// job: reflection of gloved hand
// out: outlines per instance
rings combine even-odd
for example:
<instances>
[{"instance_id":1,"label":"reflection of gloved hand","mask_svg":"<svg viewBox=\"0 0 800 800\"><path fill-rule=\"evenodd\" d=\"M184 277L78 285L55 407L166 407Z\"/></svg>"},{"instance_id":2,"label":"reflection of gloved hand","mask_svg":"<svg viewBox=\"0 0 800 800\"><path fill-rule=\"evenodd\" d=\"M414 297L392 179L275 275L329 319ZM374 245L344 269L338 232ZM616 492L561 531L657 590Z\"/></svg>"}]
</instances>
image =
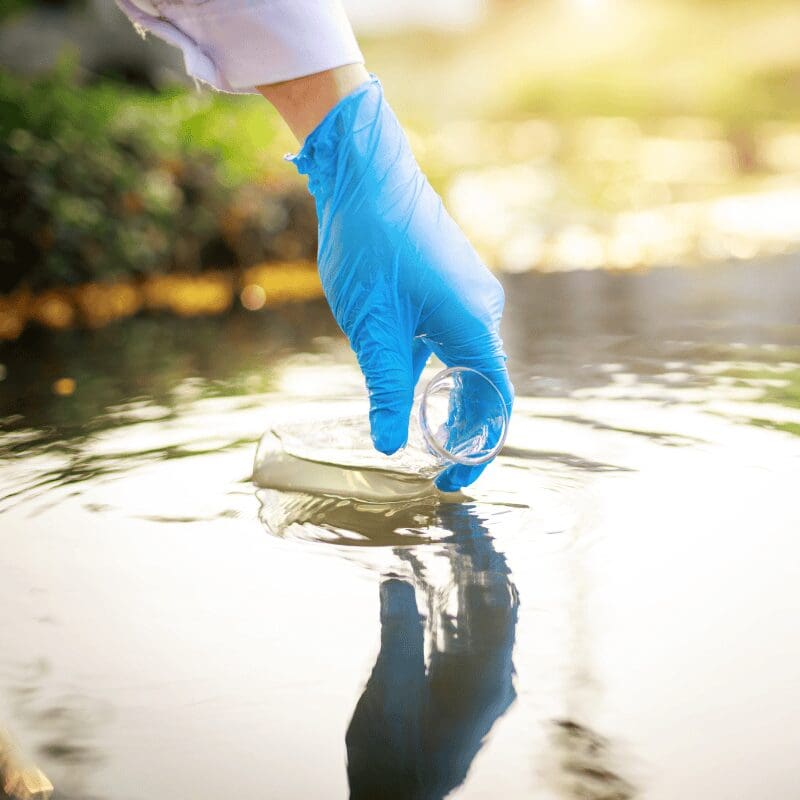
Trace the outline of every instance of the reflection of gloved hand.
<instances>
[{"instance_id":1,"label":"reflection of gloved hand","mask_svg":"<svg viewBox=\"0 0 800 800\"><path fill-rule=\"evenodd\" d=\"M507 373L499 326L504 303L503 291L448 213L416 163L401 127L385 99L378 79L373 78L338 103L306 140L299 154L291 158L300 172L309 175L309 189L315 198L319 223L318 263L323 287L336 320L349 339L364 374L370 398L370 420L373 440L377 449L389 455L405 444L414 388L431 350L448 366L469 366L488 376L503 394L510 412L514 392ZM441 489L453 491L474 481L485 466L451 466L436 481Z\"/></svg>"}]
</instances>

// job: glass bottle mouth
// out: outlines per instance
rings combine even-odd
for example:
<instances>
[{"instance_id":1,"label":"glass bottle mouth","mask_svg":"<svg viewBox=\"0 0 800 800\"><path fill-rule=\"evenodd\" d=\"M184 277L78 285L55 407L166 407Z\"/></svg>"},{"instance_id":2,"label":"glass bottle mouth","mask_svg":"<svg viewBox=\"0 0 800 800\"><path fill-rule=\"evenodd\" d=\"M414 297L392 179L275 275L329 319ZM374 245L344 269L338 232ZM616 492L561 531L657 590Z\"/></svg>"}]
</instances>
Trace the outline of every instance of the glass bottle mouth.
<instances>
[{"instance_id":1,"label":"glass bottle mouth","mask_svg":"<svg viewBox=\"0 0 800 800\"><path fill-rule=\"evenodd\" d=\"M426 445L437 456L451 463L474 466L489 462L501 451L506 439L509 417L504 398L492 381L477 370L467 367L452 367L439 372L432 378L423 391L419 407L419 423Z\"/></svg>"}]
</instances>

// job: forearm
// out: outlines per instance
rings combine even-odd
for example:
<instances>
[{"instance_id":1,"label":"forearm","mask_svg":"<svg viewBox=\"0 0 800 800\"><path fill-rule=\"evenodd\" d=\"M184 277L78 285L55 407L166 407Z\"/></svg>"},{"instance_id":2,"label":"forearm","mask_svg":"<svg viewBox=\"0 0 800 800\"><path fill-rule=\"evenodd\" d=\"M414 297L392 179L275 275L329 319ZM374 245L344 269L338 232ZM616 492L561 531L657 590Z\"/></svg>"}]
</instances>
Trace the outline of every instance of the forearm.
<instances>
[{"instance_id":1,"label":"forearm","mask_svg":"<svg viewBox=\"0 0 800 800\"><path fill-rule=\"evenodd\" d=\"M301 143L339 101L369 79L369 75L363 64L357 63L343 66L306 76L282 82L256 86L257 90L273 105L289 127L297 139Z\"/></svg>"}]
</instances>

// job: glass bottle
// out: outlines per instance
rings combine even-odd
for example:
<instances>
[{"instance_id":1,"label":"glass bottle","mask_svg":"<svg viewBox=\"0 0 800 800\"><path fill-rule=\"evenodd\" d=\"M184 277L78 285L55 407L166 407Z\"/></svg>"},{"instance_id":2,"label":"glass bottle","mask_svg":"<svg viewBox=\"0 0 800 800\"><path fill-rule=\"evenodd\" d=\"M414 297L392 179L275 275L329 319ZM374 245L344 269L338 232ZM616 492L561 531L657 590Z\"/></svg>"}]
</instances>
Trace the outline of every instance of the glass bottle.
<instances>
[{"instance_id":1,"label":"glass bottle","mask_svg":"<svg viewBox=\"0 0 800 800\"><path fill-rule=\"evenodd\" d=\"M339 413L333 405L327 413L311 415L302 421L276 425L263 435L257 448L253 476L254 482L263 488L369 500L373 502L391 502L435 493L433 480L451 464L478 465L493 459L503 446L508 426L508 412L504 399L492 382L478 371L465 367L454 367L438 372L416 396L410 417L407 445L388 457L374 448L367 413Z\"/></svg>"}]
</instances>

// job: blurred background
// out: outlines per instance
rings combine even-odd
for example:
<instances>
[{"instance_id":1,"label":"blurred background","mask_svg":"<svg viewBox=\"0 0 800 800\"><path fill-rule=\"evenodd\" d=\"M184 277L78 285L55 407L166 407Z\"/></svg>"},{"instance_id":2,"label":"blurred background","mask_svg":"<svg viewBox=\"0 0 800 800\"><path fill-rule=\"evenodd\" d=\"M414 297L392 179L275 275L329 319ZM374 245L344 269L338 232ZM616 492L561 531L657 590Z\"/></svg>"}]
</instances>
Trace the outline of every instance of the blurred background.
<instances>
[{"instance_id":1,"label":"blurred background","mask_svg":"<svg viewBox=\"0 0 800 800\"><path fill-rule=\"evenodd\" d=\"M433 4L407 0L388 7L352 0L346 3L371 69L380 75L423 167L489 263L501 272L632 269L748 258L792 251L800 245L800 9L791 0L749 3L732 0L454 0ZM179 53L152 37L144 42L110 0L15 0L4 4L0 21L0 179L3 185L0 230L0 339L15 340L30 323L58 329L98 325L150 309L184 314L225 313L235 307L257 308L290 294L305 298L318 287L248 270L256 265L314 260L314 213L299 176L280 157L296 147L281 121L258 97L230 97L197 90L184 76Z\"/></svg>"},{"instance_id":2,"label":"blurred background","mask_svg":"<svg viewBox=\"0 0 800 800\"><path fill-rule=\"evenodd\" d=\"M577 295L593 296L594 279L574 277L587 289L560 290L569 275L638 273L663 266L685 268L701 282L716 265L784 257L800 251L800 7L790 0L528 0L450 0L434 4L413 0L385 5L349 0L347 6L371 70L379 74L424 169L489 265L528 295L558 297L559 317L615 317L608 309L631 292L611 288L612 305L577 309ZM315 214L303 180L281 156L298 148L280 118L258 97L222 95L195 87L184 75L180 53L153 37L143 40L110 0L12 0L0 10L0 381L9 375L0 415L18 414L21 402L72 396L79 379L93 384L74 405L55 404L54 413L76 412L76 424L143 387L151 395L197 375L264 388L264 353L276 340L263 332L265 319L296 312L310 317L301 329L334 331L325 305L302 305L302 313L285 309L322 296L315 270ZM506 337L518 341L553 332L551 323L528 319ZM729 302L729 289L701 291L712 318ZM777 290L778 315L793 320L794 294ZM625 306L638 317L658 295L649 289ZM556 272L543 295L532 276ZM535 319L554 306L546 299ZM538 375L545 389L553 377Z\"/></svg>"},{"instance_id":3,"label":"blurred background","mask_svg":"<svg viewBox=\"0 0 800 800\"><path fill-rule=\"evenodd\" d=\"M750 263L800 251L800 9L792 0L529 0L450 0L434 4L413 0L385 5L349 0L347 5L371 70L379 74L426 173L492 268L503 274L639 271L661 266L697 268L740 261ZM58 396L72 395L85 348L139 349L173 327L180 337L186 317L208 319L187 336L193 342L233 337L225 363L252 344L252 327L242 317L322 296L314 270L316 219L302 179L280 156L298 147L279 118L260 98L224 95L198 89L185 77L179 53L153 37L143 40L110 0L12 0L0 10L0 332L1 380L13 365L22 389L6 393L5 414L27 394L28 351L44 347L55 356L51 369L31 377ZM80 333L136 316L133 327L115 328L109 343ZM203 370L195 366L164 378L165 386Z\"/></svg>"}]
</instances>

